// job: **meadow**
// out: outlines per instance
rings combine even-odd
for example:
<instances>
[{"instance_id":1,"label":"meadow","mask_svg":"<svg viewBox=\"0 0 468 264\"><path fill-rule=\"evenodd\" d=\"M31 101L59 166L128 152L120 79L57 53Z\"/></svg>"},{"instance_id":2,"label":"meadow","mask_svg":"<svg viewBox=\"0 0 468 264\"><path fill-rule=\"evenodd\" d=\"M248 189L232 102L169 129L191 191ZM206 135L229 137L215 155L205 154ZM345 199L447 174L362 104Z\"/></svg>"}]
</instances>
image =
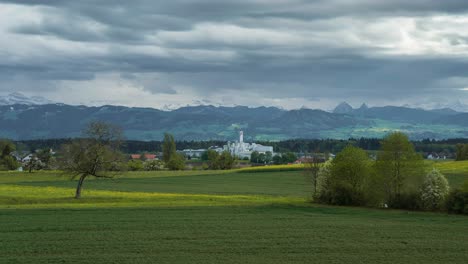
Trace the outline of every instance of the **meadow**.
<instances>
[{"instance_id":1,"label":"meadow","mask_svg":"<svg viewBox=\"0 0 468 264\"><path fill-rule=\"evenodd\" d=\"M310 263L465 263L468 259L468 217L447 214L315 205L309 202L310 191L300 170L266 167L263 169L230 171L136 172L126 173L115 179L90 179L85 182L82 199L72 199L76 182L59 172L11 173L0 173L0 263ZM446 162L433 164L445 173L453 187L460 186L468 177L468 162Z\"/></svg>"}]
</instances>

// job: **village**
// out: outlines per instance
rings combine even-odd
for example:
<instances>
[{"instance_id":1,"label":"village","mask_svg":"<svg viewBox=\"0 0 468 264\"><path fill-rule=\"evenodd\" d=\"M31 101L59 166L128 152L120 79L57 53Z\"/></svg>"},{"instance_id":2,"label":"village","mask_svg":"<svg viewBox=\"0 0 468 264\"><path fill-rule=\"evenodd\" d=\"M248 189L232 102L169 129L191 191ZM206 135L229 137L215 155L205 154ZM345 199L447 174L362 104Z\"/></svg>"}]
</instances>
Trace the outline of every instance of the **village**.
<instances>
[{"instance_id":1,"label":"village","mask_svg":"<svg viewBox=\"0 0 468 264\"><path fill-rule=\"evenodd\" d=\"M253 142L249 143L244 141L244 132L240 130L238 140L225 142L226 144L219 146L214 145L207 148L193 149L177 149L176 151L185 158L186 169L192 169L203 168L202 164L207 161L207 152L211 151L220 154L227 151L236 161L236 167L288 164L300 164L308 162L313 159L323 162L329 159L333 159L335 155L332 153L324 153L318 152L314 153L292 152L275 152L273 146L268 146ZM11 156L21 165L16 169L19 171L27 171L56 168L56 158L59 154L54 149L38 149L33 152L24 150L11 152ZM161 160L162 152L143 152L139 153L129 153L125 154L127 158L130 170L160 170L164 169L164 165ZM426 152L422 155L429 160L445 160L451 158L449 153L445 152ZM375 159L375 154L369 153L371 159Z\"/></svg>"}]
</instances>

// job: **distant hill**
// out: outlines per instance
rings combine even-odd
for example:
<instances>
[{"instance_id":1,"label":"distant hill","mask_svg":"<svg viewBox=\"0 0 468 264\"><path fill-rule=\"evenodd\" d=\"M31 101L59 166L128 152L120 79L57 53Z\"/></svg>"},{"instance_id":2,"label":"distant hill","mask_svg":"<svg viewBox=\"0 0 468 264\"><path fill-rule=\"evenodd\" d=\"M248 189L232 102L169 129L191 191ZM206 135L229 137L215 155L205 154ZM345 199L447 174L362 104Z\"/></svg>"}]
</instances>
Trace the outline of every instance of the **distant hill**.
<instances>
[{"instance_id":1,"label":"distant hill","mask_svg":"<svg viewBox=\"0 0 468 264\"><path fill-rule=\"evenodd\" d=\"M123 128L128 139L143 140L160 140L166 131L174 134L178 140L235 140L239 130L244 130L246 140L277 140L293 138L338 138L361 137L381 137L391 131L398 130L408 133L413 139L434 138L468 137L468 114L447 109L435 110L426 110L392 106L380 107L368 107L364 105L356 109L350 108L342 104L338 111L332 113L320 110L303 109L295 110L285 110L273 107L263 107L251 108L243 106L230 107L198 106L183 107L172 111L166 111L150 108L134 108L119 106L107 106L93 107L58 104L15 104L0 106L0 136L17 140L78 137L85 124L92 120L102 120L118 124Z\"/></svg>"}]
</instances>

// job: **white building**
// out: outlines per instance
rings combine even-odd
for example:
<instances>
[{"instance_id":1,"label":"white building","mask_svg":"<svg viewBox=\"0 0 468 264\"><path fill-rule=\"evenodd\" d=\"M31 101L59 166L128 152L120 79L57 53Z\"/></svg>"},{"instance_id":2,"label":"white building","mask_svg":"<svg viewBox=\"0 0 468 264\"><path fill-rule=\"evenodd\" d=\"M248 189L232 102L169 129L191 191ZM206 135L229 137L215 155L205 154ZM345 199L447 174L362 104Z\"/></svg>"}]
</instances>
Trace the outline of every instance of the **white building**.
<instances>
[{"instance_id":1,"label":"white building","mask_svg":"<svg viewBox=\"0 0 468 264\"><path fill-rule=\"evenodd\" d=\"M264 146L260 144L252 143L245 143L243 140L243 131L240 131L239 141L233 142L228 142L226 146L225 144L223 147L223 151L228 151L232 154L230 155L236 156L242 158L246 157L250 158L252 152L257 151L257 152L265 154L267 152L271 152L273 155L273 147L271 146Z\"/></svg>"},{"instance_id":2,"label":"white building","mask_svg":"<svg viewBox=\"0 0 468 264\"><path fill-rule=\"evenodd\" d=\"M200 158L203 154L203 153L207 151L206 149L185 149L181 151L186 157L196 158Z\"/></svg>"}]
</instances>

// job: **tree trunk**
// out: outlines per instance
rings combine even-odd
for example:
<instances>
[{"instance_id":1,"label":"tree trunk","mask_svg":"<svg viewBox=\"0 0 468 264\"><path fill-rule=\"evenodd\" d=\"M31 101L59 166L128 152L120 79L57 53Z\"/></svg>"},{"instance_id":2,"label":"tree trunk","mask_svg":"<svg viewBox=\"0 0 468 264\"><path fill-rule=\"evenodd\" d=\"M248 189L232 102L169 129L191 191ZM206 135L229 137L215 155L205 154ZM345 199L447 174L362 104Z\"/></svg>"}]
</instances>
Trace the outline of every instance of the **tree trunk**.
<instances>
[{"instance_id":1,"label":"tree trunk","mask_svg":"<svg viewBox=\"0 0 468 264\"><path fill-rule=\"evenodd\" d=\"M79 180L78 183L75 195L75 198L78 199L81 197L81 192L83 183L86 176L87 175L82 175Z\"/></svg>"}]
</instances>

